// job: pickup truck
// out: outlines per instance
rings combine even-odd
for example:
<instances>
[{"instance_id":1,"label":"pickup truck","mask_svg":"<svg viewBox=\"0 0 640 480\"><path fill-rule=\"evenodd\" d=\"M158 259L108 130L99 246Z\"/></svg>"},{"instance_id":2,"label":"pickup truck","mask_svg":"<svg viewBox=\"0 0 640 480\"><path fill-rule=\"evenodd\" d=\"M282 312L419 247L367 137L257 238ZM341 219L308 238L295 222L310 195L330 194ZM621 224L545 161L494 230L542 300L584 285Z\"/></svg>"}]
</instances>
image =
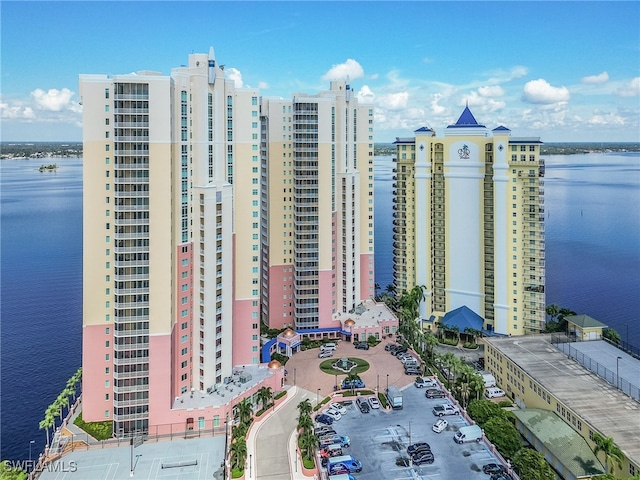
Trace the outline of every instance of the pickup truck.
<instances>
[{"instance_id":1,"label":"pickup truck","mask_svg":"<svg viewBox=\"0 0 640 480\"><path fill-rule=\"evenodd\" d=\"M441 404L435 406L432 411L435 416L439 416L441 417L445 415L455 415L460 413L458 408L450 404Z\"/></svg>"}]
</instances>

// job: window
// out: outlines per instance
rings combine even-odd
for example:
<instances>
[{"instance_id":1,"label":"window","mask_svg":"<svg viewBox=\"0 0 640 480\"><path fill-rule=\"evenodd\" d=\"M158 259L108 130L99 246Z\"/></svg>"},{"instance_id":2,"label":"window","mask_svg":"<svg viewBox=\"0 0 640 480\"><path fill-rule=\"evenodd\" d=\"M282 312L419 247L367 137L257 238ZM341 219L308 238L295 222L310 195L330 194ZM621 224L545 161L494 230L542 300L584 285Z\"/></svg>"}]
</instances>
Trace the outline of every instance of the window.
<instances>
[{"instance_id":1,"label":"window","mask_svg":"<svg viewBox=\"0 0 640 480\"><path fill-rule=\"evenodd\" d=\"M105 410L104 414L105 418L109 418L110 414L110 411L109 410Z\"/></svg>"},{"instance_id":2,"label":"window","mask_svg":"<svg viewBox=\"0 0 640 480\"><path fill-rule=\"evenodd\" d=\"M187 335L183 335L182 337L181 335L181 343L186 343L188 338L188 336Z\"/></svg>"}]
</instances>

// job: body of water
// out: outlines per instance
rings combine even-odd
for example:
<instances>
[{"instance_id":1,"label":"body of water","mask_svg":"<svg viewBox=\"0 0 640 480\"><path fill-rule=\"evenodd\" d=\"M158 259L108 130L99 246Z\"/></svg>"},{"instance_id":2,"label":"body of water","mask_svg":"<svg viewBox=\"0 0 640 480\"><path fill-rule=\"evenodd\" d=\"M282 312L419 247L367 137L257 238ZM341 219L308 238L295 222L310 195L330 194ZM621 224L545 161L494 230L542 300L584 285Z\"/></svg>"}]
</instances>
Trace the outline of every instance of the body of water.
<instances>
[{"instance_id":1,"label":"body of water","mask_svg":"<svg viewBox=\"0 0 640 480\"><path fill-rule=\"evenodd\" d=\"M30 441L35 440L32 450L34 459L44 448L46 436L38 427L46 409L64 388L67 380L81 364L82 306L82 158L54 159L60 167L56 172L39 172L40 160L0 160L1 258L0 348L1 381L0 458L15 460L28 458ZM547 304L554 303L594 317L616 329L625 340L625 324L629 325L630 342L640 346L640 333L637 329L640 304L640 155L592 154L565 156L548 156L545 183L547 275ZM384 287L392 282L392 157L376 157L375 214L376 282Z\"/></svg>"}]
</instances>

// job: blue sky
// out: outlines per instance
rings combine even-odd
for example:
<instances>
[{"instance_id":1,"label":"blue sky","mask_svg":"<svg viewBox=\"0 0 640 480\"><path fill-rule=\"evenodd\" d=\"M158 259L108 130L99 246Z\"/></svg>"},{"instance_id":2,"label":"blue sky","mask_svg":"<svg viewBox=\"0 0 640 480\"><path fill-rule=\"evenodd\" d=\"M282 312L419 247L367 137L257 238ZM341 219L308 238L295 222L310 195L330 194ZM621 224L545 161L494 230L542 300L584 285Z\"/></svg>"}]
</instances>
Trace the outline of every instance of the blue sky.
<instances>
[{"instance_id":1,"label":"blue sky","mask_svg":"<svg viewBox=\"0 0 640 480\"><path fill-rule=\"evenodd\" d=\"M408 136L417 128L428 125L440 134L448 124L455 122L467 101L477 120L490 128L505 124L515 136L540 136L544 142L575 141L640 141L640 2L451 2L336 2L247 2L150 2L66 2L1 1L1 57L0 136L3 141L81 141L81 109L78 96L78 75L82 73L122 74L140 70L154 70L168 75L172 68L186 63L189 52L207 52L213 45L218 63L225 64L227 74L243 86L260 87L262 95L289 98L296 92L315 93L328 89L330 79L349 76L353 88L363 100L375 104L375 142L393 141L396 136Z\"/></svg>"}]
</instances>

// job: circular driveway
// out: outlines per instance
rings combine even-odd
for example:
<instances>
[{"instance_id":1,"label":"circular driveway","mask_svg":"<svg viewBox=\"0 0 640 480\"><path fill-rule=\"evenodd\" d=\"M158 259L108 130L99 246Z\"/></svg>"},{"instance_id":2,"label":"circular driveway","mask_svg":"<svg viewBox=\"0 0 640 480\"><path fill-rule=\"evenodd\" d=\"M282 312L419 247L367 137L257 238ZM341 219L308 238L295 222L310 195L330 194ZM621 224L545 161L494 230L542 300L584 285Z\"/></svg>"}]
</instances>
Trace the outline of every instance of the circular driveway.
<instances>
[{"instance_id":1,"label":"circular driveway","mask_svg":"<svg viewBox=\"0 0 640 480\"><path fill-rule=\"evenodd\" d=\"M380 390L384 392L387 385L387 374L389 384L400 388L414 381L415 376L405 374L403 364L394 356L384 350L386 343L394 343L390 340L384 340L377 345L366 350L356 349L352 343L343 341L337 342L337 347L332 358L337 359L344 357L359 357L370 363L370 368L358 376L365 382L366 389L375 390L378 386ZM285 367L288 373L285 383L298 386L312 392L319 392L319 398L332 394L336 383L336 376L323 373L319 368L320 363L326 359L318 358L319 348L297 352L290 358ZM337 375L337 381L338 387L346 375Z\"/></svg>"}]
</instances>

